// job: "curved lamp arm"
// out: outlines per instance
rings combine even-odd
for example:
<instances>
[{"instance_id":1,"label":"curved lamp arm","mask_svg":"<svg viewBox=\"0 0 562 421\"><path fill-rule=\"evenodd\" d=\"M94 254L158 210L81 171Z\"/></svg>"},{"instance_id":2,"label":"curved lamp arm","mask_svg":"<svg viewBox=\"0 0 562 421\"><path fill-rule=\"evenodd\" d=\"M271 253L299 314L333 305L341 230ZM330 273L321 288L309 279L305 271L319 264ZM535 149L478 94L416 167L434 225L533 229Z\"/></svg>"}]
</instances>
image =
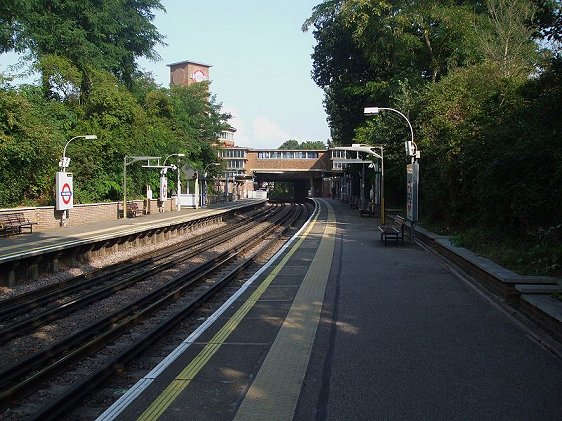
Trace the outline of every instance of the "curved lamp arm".
<instances>
[{"instance_id":1,"label":"curved lamp arm","mask_svg":"<svg viewBox=\"0 0 562 421\"><path fill-rule=\"evenodd\" d=\"M418 149L417 145L414 141L414 135L412 126L409 120L403 113L398 110L392 108L386 107L367 107L363 109L365 115L372 115L379 114L379 112L385 110L392 111L398 114L405 119L410 129L411 137L411 142L413 146L412 152L406 143L406 151L409 156L415 157L417 153Z\"/></svg>"}]
</instances>

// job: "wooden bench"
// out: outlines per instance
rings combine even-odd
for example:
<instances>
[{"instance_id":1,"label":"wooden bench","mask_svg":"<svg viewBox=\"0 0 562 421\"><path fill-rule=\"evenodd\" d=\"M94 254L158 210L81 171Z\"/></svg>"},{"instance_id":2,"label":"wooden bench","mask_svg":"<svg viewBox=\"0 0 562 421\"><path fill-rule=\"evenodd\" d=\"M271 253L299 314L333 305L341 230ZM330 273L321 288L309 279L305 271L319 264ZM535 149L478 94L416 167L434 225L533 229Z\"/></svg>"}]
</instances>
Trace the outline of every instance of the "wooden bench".
<instances>
[{"instance_id":1,"label":"wooden bench","mask_svg":"<svg viewBox=\"0 0 562 421\"><path fill-rule=\"evenodd\" d=\"M382 225L378 227L381 232L381 241L384 240L386 247L387 240L392 239L397 241L401 239L403 245L404 243L404 227L406 222L404 218L398 215L395 215L392 222Z\"/></svg>"},{"instance_id":2,"label":"wooden bench","mask_svg":"<svg viewBox=\"0 0 562 421\"><path fill-rule=\"evenodd\" d=\"M136 217L139 215L144 215L144 210L140 208L136 202L128 202L127 205L127 216L130 217Z\"/></svg>"},{"instance_id":3,"label":"wooden bench","mask_svg":"<svg viewBox=\"0 0 562 421\"><path fill-rule=\"evenodd\" d=\"M23 212L16 212L14 213L6 213L0 214L0 233L3 235L8 235L21 234L24 229L29 229L29 232L32 233L33 225L37 225L37 223L33 222L26 218Z\"/></svg>"},{"instance_id":4,"label":"wooden bench","mask_svg":"<svg viewBox=\"0 0 562 421\"><path fill-rule=\"evenodd\" d=\"M373 216L375 215L374 210L374 203L371 201L367 201L360 209L360 215L362 218L365 214L368 216Z\"/></svg>"}]
</instances>

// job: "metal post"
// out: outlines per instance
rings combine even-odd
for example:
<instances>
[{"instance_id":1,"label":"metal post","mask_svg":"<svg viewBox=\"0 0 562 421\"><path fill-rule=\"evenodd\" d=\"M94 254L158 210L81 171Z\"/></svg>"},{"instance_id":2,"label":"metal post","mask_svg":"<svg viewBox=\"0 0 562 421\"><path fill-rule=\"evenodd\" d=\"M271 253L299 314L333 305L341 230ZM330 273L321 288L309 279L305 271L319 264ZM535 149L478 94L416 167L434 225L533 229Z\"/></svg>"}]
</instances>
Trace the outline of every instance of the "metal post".
<instances>
[{"instance_id":1,"label":"metal post","mask_svg":"<svg viewBox=\"0 0 562 421\"><path fill-rule=\"evenodd\" d=\"M176 205L177 211L180 211L181 210L180 201L181 190L180 177L180 171L179 164L178 162L177 171L177 195L176 199L177 201Z\"/></svg>"},{"instance_id":2,"label":"metal post","mask_svg":"<svg viewBox=\"0 0 562 421\"><path fill-rule=\"evenodd\" d=\"M124 164L123 169L124 167L123 184L123 218L125 219L127 218L126 209L126 187L127 189L126 182L126 174L127 160L127 156L125 156L124 159Z\"/></svg>"},{"instance_id":3,"label":"metal post","mask_svg":"<svg viewBox=\"0 0 562 421\"><path fill-rule=\"evenodd\" d=\"M365 188L365 164L361 164L362 169L360 187L360 208L361 216L364 209L365 196L364 192Z\"/></svg>"},{"instance_id":4,"label":"metal post","mask_svg":"<svg viewBox=\"0 0 562 421\"><path fill-rule=\"evenodd\" d=\"M384 147L380 146L381 154L381 225L385 225L385 214L384 183Z\"/></svg>"},{"instance_id":5,"label":"metal post","mask_svg":"<svg viewBox=\"0 0 562 421\"><path fill-rule=\"evenodd\" d=\"M226 172L225 175L225 201L228 201L228 172Z\"/></svg>"}]
</instances>

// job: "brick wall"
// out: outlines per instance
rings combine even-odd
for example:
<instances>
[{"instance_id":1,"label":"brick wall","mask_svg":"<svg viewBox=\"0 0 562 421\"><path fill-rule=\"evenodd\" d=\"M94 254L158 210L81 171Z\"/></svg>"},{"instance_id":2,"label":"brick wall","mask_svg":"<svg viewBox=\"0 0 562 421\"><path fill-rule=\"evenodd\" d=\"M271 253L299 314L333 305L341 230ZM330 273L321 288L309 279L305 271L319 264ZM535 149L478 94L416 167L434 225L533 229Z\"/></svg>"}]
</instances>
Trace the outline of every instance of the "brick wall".
<instances>
[{"instance_id":1,"label":"brick wall","mask_svg":"<svg viewBox=\"0 0 562 421\"><path fill-rule=\"evenodd\" d=\"M67 226L75 226L94 222L114 220L118 219L118 213L121 208L120 202L112 202L110 203L82 204L74 205L73 209L69 210L69 217L67 220ZM42 207L24 207L18 208L0 209L0 214L5 213L22 212L29 220L38 223L34 227L34 231L44 231L60 227L62 211L56 211L54 206L46 206ZM151 200L150 205L146 203L148 213L158 213L158 208L157 206L158 200ZM175 200L169 199L164 203L164 211L175 211ZM142 209L145 205L145 201L137 200L138 206Z\"/></svg>"}]
</instances>

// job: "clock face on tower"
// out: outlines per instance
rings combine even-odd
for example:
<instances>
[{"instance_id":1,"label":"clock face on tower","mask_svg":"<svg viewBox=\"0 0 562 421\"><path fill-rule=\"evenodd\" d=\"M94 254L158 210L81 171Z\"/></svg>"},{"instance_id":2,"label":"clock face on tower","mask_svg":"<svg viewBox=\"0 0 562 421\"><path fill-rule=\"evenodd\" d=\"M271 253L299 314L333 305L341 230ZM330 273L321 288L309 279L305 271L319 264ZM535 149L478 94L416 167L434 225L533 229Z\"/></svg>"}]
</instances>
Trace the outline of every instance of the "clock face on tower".
<instances>
[{"instance_id":1,"label":"clock face on tower","mask_svg":"<svg viewBox=\"0 0 562 421\"><path fill-rule=\"evenodd\" d=\"M175 70L174 70L172 74L172 80L174 85L182 85L185 79L185 72L183 69L179 68Z\"/></svg>"},{"instance_id":2,"label":"clock face on tower","mask_svg":"<svg viewBox=\"0 0 562 421\"><path fill-rule=\"evenodd\" d=\"M191 77L195 82L201 82L207 80L207 76L205 72L203 70L197 69L199 70L194 71Z\"/></svg>"}]
</instances>

